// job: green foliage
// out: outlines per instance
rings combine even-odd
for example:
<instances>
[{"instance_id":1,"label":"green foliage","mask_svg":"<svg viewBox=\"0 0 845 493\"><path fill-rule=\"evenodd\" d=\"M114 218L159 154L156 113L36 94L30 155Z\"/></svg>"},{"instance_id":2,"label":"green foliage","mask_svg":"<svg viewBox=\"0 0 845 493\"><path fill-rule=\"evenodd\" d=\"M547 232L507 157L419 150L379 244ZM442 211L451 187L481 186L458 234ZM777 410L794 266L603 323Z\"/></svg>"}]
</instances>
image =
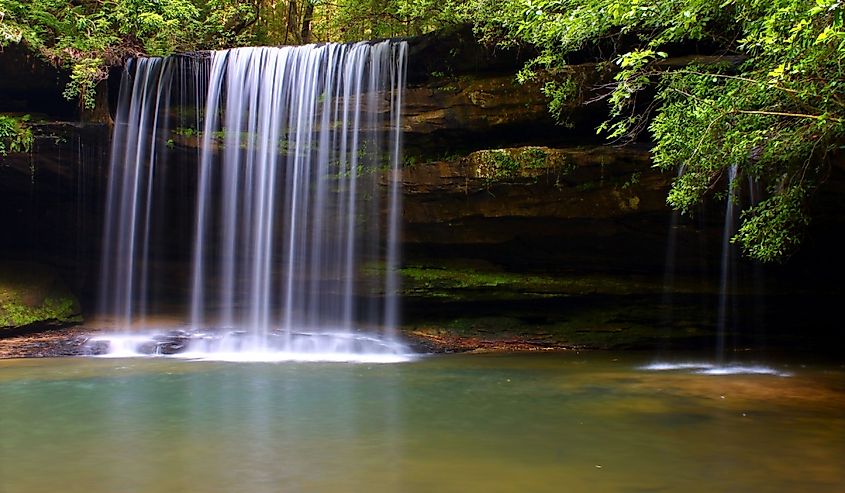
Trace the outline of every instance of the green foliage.
<instances>
[{"instance_id":1,"label":"green foliage","mask_svg":"<svg viewBox=\"0 0 845 493\"><path fill-rule=\"evenodd\" d=\"M487 185L504 182L527 180L536 181L544 176L553 176L559 178L573 171L577 167L564 154L549 152L549 149L538 147L523 147L521 148L495 149L476 151L463 161L472 167L470 175L483 179Z\"/></svg>"},{"instance_id":2,"label":"green foliage","mask_svg":"<svg viewBox=\"0 0 845 493\"><path fill-rule=\"evenodd\" d=\"M640 182L641 174L640 172L633 172L627 180L622 183L621 188L626 189L631 188L635 186Z\"/></svg>"},{"instance_id":3,"label":"green foliage","mask_svg":"<svg viewBox=\"0 0 845 493\"><path fill-rule=\"evenodd\" d=\"M79 321L79 304L67 287L56 278L52 270L42 265L25 262L11 262L0 259L0 332L3 328L24 326L32 324L56 322L68 323Z\"/></svg>"},{"instance_id":4,"label":"green foliage","mask_svg":"<svg viewBox=\"0 0 845 493\"><path fill-rule=\"evenodd\" d=\"M77 302L71 297L54 297L50 296L45 299L40 306L30 306L21 302L5 300L0 302L0 328L9 327L22 327L32 324L56 321L66 323L76 323L81 322Z\"/></svg>"},{"instance_id":5,"label":"green foliage","mask_svg":"<svg viewBox=\"0 0 845 493\"><path fill-rule=\"evenodd\" d=\"M670 205L688 213L718 185L728 166L737 164L741 176L751 177L764 185L768 199L743 214L744 221L735 239L751 257L767 261L782 259L798 246L802 226L807 225L806 204L822 178L832 152L845 140L845 4L842 0L674 0L471 0L463 11L478 21L477 32L484 38L501 45L532 44L541 52L520 74L523 79L560 72L570 54L592 49L601 68L611 62L616 69L612 83L594 89L601 93L593 99L608 101L611 117L598 129L612 139L633 139L648 129L654 142L654 165L666 171L682 170L668 197ZM672 64L665 60L682 45L701 41L720 47L721 61L710 58L698 64ZM544 87L552 111L559 114L570 92L548 84ZM640 97L647 90L656 97Z\"/></svg>"},{"instance_id":6,"label":"green foliage","mask_svg":"<svg viewBox=\"0 0 845 493\"><path fill-rule=\"evenodd\" d=\"M520 170L520 163L508 153L502 150L479 151L482 163L487 164L489 168L489 179L493 181L514 178Z\"/></svg>"},{"instance_id":7,"label":"green foliage","mask_svg":"<svg viewBox=\"0 0 845 493\"><path fill-rule=\"evenodd\" d=\"M70 81L64 93L68 99L78 98L83 107L93 108L95 86L108 75L108 67L120 64L126 57L140 55L159 56L174 52L220 47L248 39L239 37L251 19L257 17L256 4L230 0L85 0L69 2L55 0L0 0L0 47L13 43L23 43L49 61L70 71Z\"/></svg>"},{"instance_id":8,"label":"green foliage","mask_svg":"<svg viewBox=\"0 0 845 493\"><path fill-rule=\"evenodd\" d=\"M0 114L0 156L6 156L8 152L30 152L33 142L33 134L27 123L30 118L28 114L21 117L17 117Z\"/></svg>"},{"instance_id":9,"label":"green foliage","mask_svg":"<svg viewBox=\"0 0 845 493\"><path fill-rule=\"evenodd\" d=\"M94 106L96 85L107 76L109 67L119 65L129 56L161 56L180 51L191 51L249 45L296 44L319 41L346 41L421 34L458 21L457 0L345 0L335 3L318 0L79 0L72 2L57 0L0 0L0 48L11 43L22 43L56 65L69 70L71 79L64 93L68 99L78 99L86 109Z\"/></svg>"},{"instance_id":10,"label":"green foliage","mask_svg":"<svg viewBox=\"0 0 845 493\"><path fill-rule=\"evenodd\" d=\"M566 110L571 100L575 99L578 93L578 88L576 83L573 79L568 77L560 81L554 80L546 81L542 88L543 94L547 97L549 110L559 123L568 126L573 125L566 118Z\"/></svg>"},{"instance_id":11,"label":"green foliage","mask_svg":"<svg viewBox=\"0 0 845 493\"><path fill-rule=\"evenodd\" d=\"M83 107L90 109L94 108L95 104L96 83L106 77L106 72L101 58L83 58L74 63L71 68L70 81L67 85L63 93L64 97L71 100L78 97Z\"/></svg>"},{"instance_id":12,"label":"green foliage","mask_svg":"<svg viewBox=\"0 0 845 493\"><path fill-rule=\"evenodd\" d=\"M315 12L315 31L318 39L337 41L352 41L366 39L419 35L458 22L459 10L462 0L347 0L339 2L317 2Z\"/></svg>"},{"instance_id":13,"label":"green foliage","mask_svg":"<svg viewBox=\"0 0 845 493\"><path fill-rule=\"evenodd\" d=\"M806 190L798 186L792 186L778 194L773 195L766 200L744 212L743 217L744 221L733 241L742 245L744 250L749 256L765 262L780 261L789 255L798 245L801 235L801 230L809 222L804 210L800 207L806 195Z\"/></svg>"}]
</instances>

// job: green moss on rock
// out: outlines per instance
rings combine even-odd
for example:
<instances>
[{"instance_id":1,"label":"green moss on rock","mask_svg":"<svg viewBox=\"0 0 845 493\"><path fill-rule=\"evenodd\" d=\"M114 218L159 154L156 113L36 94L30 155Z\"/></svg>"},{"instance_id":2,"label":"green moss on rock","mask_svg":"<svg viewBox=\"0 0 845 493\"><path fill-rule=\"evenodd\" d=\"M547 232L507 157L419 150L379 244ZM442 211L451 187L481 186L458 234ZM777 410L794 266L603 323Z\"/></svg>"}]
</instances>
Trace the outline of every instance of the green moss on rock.
<instances>
[{"instance_id":1,"label":"green moss on rock","mask_svg":"<svg viewBox=\"0 0 845 493\"><path fill-rule=\"evenodd\" d=\"M565 175L574 170L576 166L562 153L554 149L530 146L529 147L483 150L472 153L465 160L469 168L469 176L484 179L487 183L506 182L516 180L535 179L542 175L553 172L559 175Z\"/></svg>"},{"instance_id":2,"label":"green moss on rock","mask_svg":"<svg viewBox=\"0 0 845 493\"><path fill-rule=\"evenodd\" d=\"M61 326L81 322L79 302L53 270L44 265L28 262L0 262L0 331L25 327L42 327Z\"/></svg>"},{"instance_id":3,"label":"green moss on rock","mask_svg":"<svg viewBox=\"0 0 845 493\"><path fill-rule=\"evenodd\" d=\"M663 285L647 279L590 275L591 276L553 276L521 272L517 273L491 269L487 270L463 266L417 265L400 269L404 296L442 298L450 298L456 300L532 299L589 294L604 294L623 295L661 292Z\"/></svg>"}]
</instances>

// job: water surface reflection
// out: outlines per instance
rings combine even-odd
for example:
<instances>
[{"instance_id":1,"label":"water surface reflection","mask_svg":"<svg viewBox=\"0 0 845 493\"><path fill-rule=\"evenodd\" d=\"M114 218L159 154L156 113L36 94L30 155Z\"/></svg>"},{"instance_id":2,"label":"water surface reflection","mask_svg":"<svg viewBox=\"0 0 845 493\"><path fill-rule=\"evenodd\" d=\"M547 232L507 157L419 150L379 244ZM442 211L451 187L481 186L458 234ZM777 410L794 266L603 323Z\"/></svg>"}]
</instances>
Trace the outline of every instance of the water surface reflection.
<instances>
[{"instance_id":1,"label":"water surface reflection","mask_svg":"<svg viewBox=\"0 0 845 493\"><path fill-rule=\"evenodd\" d=\"M440 356L397 365L333 364L246 364L160 360L61 359L0 362L0 492L63 491L67 492L278 491L575 491L683 491L840 492L845 482L845 373L841 367L789 368L790 378L767 374L702 375L687 371L644 371L647 361L629 355L564 353L551 355L474 355Z\"/></svg>"}]
</instances>

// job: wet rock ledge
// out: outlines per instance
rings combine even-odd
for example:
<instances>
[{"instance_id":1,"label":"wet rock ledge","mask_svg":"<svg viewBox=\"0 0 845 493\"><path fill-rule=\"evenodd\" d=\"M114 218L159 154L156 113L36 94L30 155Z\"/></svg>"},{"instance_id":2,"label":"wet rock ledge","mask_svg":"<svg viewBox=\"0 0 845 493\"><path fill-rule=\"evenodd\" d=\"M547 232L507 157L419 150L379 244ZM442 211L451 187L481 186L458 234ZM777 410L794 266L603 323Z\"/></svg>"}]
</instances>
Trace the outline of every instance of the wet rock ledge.
<instances>
[{"instance_id":1,"label":"wet rock ledge","mask_svg":"<svg viewBox=\"0 0 845 493\"><path fill-rule=\"evenodd\" d=\"M31 358L54 357L79 356L86 353L85 346L91 335L91 329L79 327L71 327L62 329L47 330L10 336L0 337L0 359Z\"/></svg>"}]
</instances>

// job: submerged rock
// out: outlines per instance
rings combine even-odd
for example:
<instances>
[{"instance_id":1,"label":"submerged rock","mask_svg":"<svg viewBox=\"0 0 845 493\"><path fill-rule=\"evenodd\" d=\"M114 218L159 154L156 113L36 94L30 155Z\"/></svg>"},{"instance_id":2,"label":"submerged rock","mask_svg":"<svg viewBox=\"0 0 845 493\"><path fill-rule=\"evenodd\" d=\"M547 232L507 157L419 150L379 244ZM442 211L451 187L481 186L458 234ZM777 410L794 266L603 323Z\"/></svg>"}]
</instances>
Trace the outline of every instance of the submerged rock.
<instances>
[{"instance_id":1,"label":"submerged rock","mask_svg":"<svg viewBox=\"0 0 845 493\"><path fill-rule=\"evenodd\" d=\"M109 342L104 340L97 340L93 341L86 341L83 346L82 354L89 356L98 356L108 354L110 346Z\"/></svg>"}]
</instances>

